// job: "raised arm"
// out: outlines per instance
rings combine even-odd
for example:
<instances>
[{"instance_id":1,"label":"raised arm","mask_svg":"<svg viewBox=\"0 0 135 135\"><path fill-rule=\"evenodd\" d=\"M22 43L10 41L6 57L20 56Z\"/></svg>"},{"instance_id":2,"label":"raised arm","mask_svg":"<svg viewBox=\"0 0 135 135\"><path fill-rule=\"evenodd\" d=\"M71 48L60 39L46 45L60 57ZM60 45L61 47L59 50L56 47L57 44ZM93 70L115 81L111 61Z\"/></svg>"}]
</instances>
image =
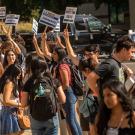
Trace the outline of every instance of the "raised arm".
<instances>
[{"instance_id":1,"label":"raised arm","mask_svg":"<svg viewBox=\"0 0 135 135\"><path fill-rule=\"evenodd\" d=\"M10 31L8 32L4 26L3 25L1 26L2 30L11 42L14 48L16 53L19 54L21 54L21 50L14 40L12 39Z\"/></svg>"},{"instance_id":2,"label":"raised arm","mask_svg":"<svg viewBox=\"0 0 135 135\"><path fill-rule=\"evenodd\" d=\"M33 43L36 50L36 52L38 55L39 56L43 58L44 58L44 54L40 49L38 45L37 40L35 34L33 36Z\"/></svg>"},{"instance_id":3,"label":"raised arm","mask_svg":"<svg viewBox=\"0 0 135 135\"><path fill-rule=\"evenodd\" d=\"M66 44L66 48L69 56L73 63L78 66L79 64L79 60L76 54L75 54L70 42L68 29L65 29L64 32L64 36Z\"/></svg>"},{"instance_id":4,"label":"raised arm","mask_svg":"<svg viewBox=\"0 0 135 135\"><path fill-rule=\"evenodd\" d=\"M65 46L62 44L61 39L58 35L56 38L56 44L60 46L61 48L65 49Z\"/></svg>"},{"instance_id":5,"label":"raised arm","mask_svg":"<svg viewBox=\"0 0 135 135\"><path fill-rule=\"evenodd\" d=\"M41 38L42 38L42 42L41 43L44 55L46 58L51 59L52 57L52 53L50 53L48 48L46 40L46 36L47 36L45 32L43 32Z\"/></svg>"}]
</instances>

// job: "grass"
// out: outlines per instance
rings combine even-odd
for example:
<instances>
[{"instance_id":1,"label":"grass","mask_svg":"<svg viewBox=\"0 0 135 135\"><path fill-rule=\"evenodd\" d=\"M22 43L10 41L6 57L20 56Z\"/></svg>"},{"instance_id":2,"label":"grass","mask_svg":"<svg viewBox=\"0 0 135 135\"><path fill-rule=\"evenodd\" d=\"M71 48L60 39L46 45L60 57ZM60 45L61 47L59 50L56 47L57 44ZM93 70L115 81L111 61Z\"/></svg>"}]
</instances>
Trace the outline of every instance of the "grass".
<instances>
[{"instance_id":1,"label":"grass","mask_svg":"<svg viewBox=\"0 0 135 135\"><path fill-rule=\"evenodd\" d=\"M27 22L20 22L20 23L16 25L16 31L19 32L31 32L32 30L32 24ZM3 24L5 23L0 22L0 25L4 25L8 31L9 28L11 31L11 27L8 27L10 26ZM1 27L0 30L0 34L3 34L1 30Z\"/></svg>"}]
</instances>

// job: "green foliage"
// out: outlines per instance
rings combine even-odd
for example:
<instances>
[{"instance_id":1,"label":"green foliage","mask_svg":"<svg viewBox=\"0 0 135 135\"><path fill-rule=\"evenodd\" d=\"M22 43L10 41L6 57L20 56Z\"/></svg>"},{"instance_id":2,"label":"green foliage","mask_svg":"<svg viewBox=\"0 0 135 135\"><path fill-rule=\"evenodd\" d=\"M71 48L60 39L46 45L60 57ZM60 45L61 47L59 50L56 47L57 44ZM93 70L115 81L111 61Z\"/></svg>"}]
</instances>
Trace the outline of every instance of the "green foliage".
<instances>
[{"instance_id":1,"label":"green foliage","mask_svg":"<svg viewBox=\"0 0 135 135\"><path fill-rule=\"evenodd\" d=\"M2 4L2 6L6 6L7 8L7 13L11 13L20 14L21 16L20 20L26 21L30 21L32 18L33 17L37 19L40 17L40 13L41 14L43 9L47 9L55 12L59 14L63 14L65 11L66 6L77 6L83 3L89 2L93 2L94 3L96 8L99 8L102 3L109 3L117 5L121 5L128 4L128 0L0 0Z\"/></svg>"},{"instance_id":2,"label":"green foliage","mask_svg":"<svg viewBox=\"0 0 135 135\"><path fill-rule=\"evenodd\" d=\"M40 8L39 1L35 0L1 0L2 5L5 6L6 6L7 10L7 14L10 13L16 14L20 14L21 16L20 20L26 21L30 21L32 17L36 17L40 14L38 14Z\"/></svg>"}]
</instances>

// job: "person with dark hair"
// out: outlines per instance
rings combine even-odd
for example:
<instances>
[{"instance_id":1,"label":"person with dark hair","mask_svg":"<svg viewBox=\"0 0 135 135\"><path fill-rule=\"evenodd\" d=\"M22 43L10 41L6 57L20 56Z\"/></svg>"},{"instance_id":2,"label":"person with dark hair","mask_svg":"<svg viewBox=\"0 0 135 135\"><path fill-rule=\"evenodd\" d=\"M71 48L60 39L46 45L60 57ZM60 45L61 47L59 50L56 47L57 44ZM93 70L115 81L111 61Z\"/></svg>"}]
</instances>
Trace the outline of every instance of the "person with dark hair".
<instances>
[{"instance_id":1,"label":"person with dark hair","mask_svg":"<svg viewBox=\"0 0 135 135\"><path fill-rule=\"evenodd\" d=\"M58 95L58 99L63 103L65 103L65 96L61 85L58 80L53 80L50 73L48 69L47 63L43 60L45 59L39 59L39 57L34 57L32 59L30 67L31 67L31 76L26 82L23 89L22 93L21 102L23 107L29 105L30 109L31 130L33 135L57 135L58 133L58 117L57 102L56 98ZM57 96L55 95L56 93L57 95Z\"/></svg>"},{"instance_id":2,"label":"person with dark hair","mask_svg":"<svg viewBox=\"0 0 135 135\"><path fill-rule=\"evenodd\" d=\"M71 70L69 66L69 58L67 56L65 49L60 48L56 47L58 48L54 48L53 53L53 58L55 62L57 62L58 65L56 69L56 77L58 77L61 82L64 92L66 96L66 102L64 106L64 107L66 114L66 119L72 134L75 135L82 135L82 131L77 121L75 111L75 104L77 100L77 98L74 93L73 89L72 84Z\"/></svg>"},{"instance_id":3,"label":"person with dark hair","mask_svg":"<svg viewBox=\"0 0 135 135\"><path fill-rule=\"evenodd\" d=\"M85 78L84 83L84 90L83 88L84 94L84 98L83 100L90 95L90 98L91 96L93 100L91 100L91 105L93 102L93 106L95 110L94 112L91 112L90 113L89 110L86 111L81 114L80 119L82 128L85 128L82 130L86 131L86 126L87 128L88 126L87 131L89 131L89 135L93 135L94 129L95 119L98 109L98 104L97 99L98 93L96 93L96 92L89 89L88 81L87 78L91 72L95 69L95 67L92 62L93 61L85 60L87 59L82 59L81 61L80 59L79 68L79 69L83 74ZM81 101L80 105L83 104L84 101ZM88 113L89 111L89 116L87 113ZM90 109L90 106L86 106L89 107ZM87 117L86 115L87 114Z\"/></svg>"},{"instance_id":4,"label":"person with dark hair","mask_svg":"<svg viewBox=\"0 0 135 135\"><path fill-rule=\"evenodd\" d=\"M31 52L29 53L28 53L25 59L25 72L23 80L25 83L28 79L28 77L29 79L32 73L31 72L31 63L36 56L37 58L37 56L36 52Z\"/></svg>"},{"instance_id":5,"label":"person with dark hair","mask_svg":"<svg viewBox=\"0 0 135 135\"><path fill-rule=\"evenodd\" d=\"M126 89L125 90L125 86L120 81L114 80L113 80L106 82L103 86L103 96L104 98L101 104L101 107L97 116L96 126L97 130L97 135L134 135L135 133L135 113L131 104L131 102Z\"/></svg>"},{"instance_id":6,"label":"person with dark hair","mask_svg":"<svg viewBox=\"0 0 135 135\"><path fill-rule=\"evenodd\" d=\"M17 57L15 52L13 51L15 50L10 49L6 51L5 54L4 58L3 65L5 69L9 67L7 66L11 66L9 65L13 64L17 62Z\"/></svg>"},{"instance_id":7,"label":"person with dark hair","mask_svg":"<svg viewBox=\"0 0 135 135\"><path fill-rule=\"evenodd\" d=\"M122 36L117 42L113 52L112 56L107 59L99 64L95 70L89 75L89 85L91 89L91 90L95 91L99 91L101 97L102 95L102 85L107 81L111 79L115 79L121 81L123 84L125 81L125 73L128 77L129 76L133 73L127 66L123 66L122 63L122 62L130 60L132 56L133 50L134 46L135 48L135 43L127 36ZM98 81L98 86L97 84Z\"/></svg>"},{"instance_id":8,"label":"person with dark hair","mask_svg":"<svg viewBox=\"0 0 135 135\"><path fill-rule=\"evenodd\" d=\"M23 54L17 43L12 39L10 31L7 31L5 27L2 25L1 27L4 33L6 34L7 40L5 43L4 45L3 43L3 48L4 58L5 56L3 63L4 68L8 68L5 66L8 66L8 63L10 66L10 63L7 62L11 62L12 65L13 60L14 62L17 61L18 61L18 64L20 64L22 68L23 73L25 68L24 61L25 59ZM10 61L7 59L8 57L10 60ZM9 58L8 56L9 54Z\"/></svg>"},{"instance_id":9,"label":"person with dark hair","mask_svg":"<svg viewBox=\"0 0 135 135\"><path fill-rule=\"evenodd\" d=\"M18 109L22 107L21 103L19 101L19 81L21 74L21 70L20 66L13 64L6 69L0 80L0 94L1 92L0 101L1 101L0 106L0 134L3 135L8 134L13 135L17 135L21 130L18 123L17 114Z\"/></svg>"}]
</instances>

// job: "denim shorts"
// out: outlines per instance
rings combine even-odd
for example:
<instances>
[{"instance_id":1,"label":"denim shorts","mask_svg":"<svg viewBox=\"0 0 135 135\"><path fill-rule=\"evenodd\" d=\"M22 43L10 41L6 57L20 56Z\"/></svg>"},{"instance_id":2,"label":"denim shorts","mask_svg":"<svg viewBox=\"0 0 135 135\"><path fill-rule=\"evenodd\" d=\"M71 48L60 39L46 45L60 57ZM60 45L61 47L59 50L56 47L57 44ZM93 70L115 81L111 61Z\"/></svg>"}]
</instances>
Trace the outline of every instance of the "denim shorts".
<instances>
[{"instance_id":1,"label":"denim shorts","mask_svg":"<svg viewBox=\"0 0 135 135\"><path fill-rule=\"evenodd\" d=\"M18 119L16 114L17 110L17 108L4 106L0 106L0 135L4 135L18 132L21 130L18 123Z\"/></svg>"}]
</instances>

